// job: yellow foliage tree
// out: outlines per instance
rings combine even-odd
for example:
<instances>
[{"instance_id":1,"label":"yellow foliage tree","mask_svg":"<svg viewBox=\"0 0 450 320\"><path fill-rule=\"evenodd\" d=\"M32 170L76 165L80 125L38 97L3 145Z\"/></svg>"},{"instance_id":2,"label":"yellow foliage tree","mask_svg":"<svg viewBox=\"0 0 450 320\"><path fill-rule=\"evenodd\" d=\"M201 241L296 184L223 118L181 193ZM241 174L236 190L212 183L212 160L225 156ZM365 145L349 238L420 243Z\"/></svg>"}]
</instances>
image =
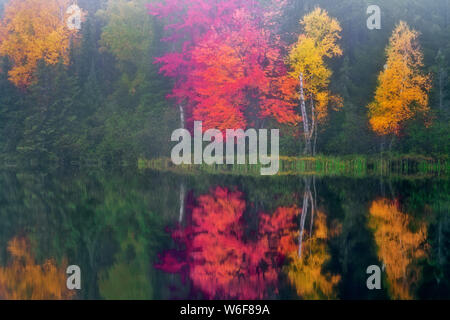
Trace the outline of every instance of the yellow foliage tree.
<instances>
[{"instance_id":1,"label":"yellow foliage tree","mask_svg":"<svg viewBox=\"0 0 450 320\"><path fill-rule=\"evenodd\" d=\"M404 300L413 298L412 290L412 286L419 281L421 271L415 262L426 255L426 249L423 245L427 237L427 230L425 224L419 224L417 231L415 232L410 231L411 218L406 214L400 211L396 203L385 199L380 199L373 202L370 208L370 213L369 226L374 232L375 240L378 247L378 255L380 259L384 264L386 268L387 279L389 283L391 296L395 299L400 299Z\"/></svg>"},{"instance_id":2,"label":"yellow foliage tree","mask_svg":"<svg viewBox=\"0 0 450 320\"><path fill-rule=\"evenodd\" d=\"M54 260L47 260L42 265L36 264L35 260L31 253L30 247L28 241L24 238L14 238L9 243L8 250L12 257L12 263L8 266L4 268L0 267L0 299L17 300L60 300L73 298L74 294L73 291L68 290L66 286L66 270L67 264L65 261L61 267L57 266Z\"/></svg>"},{"instance_id":3,"label":"yellow foliage tree","mask_svg":"<svg viewBox=\"0 0 450 320\"><path fill-rule=\"evenodd\" d=\"M428 101L428 93L431 88L431 77L422 73L420 69L423 67L423 55L418 40L418 32L412 29L404 22L400 22L395 29L390 39L390 42L386 50L387 56L387 63L384 71L381 72L378 79L379 84L375 94L375 99L368 107L371 127L378 135L389 135L398 136L404 122L414 117L419 113L425 113L429 110Z\"/></svg>"},{"instance_id":4,"label":"yellow foliage tree","mask_svg":"<svg viewBox=\"0 0 450 320\"><path fill-rule=\"evenodd\" d=\"M342 51L338 43L340 36L341 28L339 22L335 19L331 18L326 11L316 7L316 9L304 17L300 24L303 25L304 33L300 35L297 42L291 50L288 58L291 69L291 75L296 79L300 79L300 103L303 126L305 138L305 153L315 153L315 143L313 149L311 149L311 143L312 139L317 137L317 125L324 122L327 118L329 105L333 105L337 108L341 106L342 102L340 97L332 95L328 89L332 72L327 66L325 62L325 58L331 58L342 55ZM309 111L307 109L306 103L309 103Z\"/></svg>"},{"instance_id":5,"label":"yellow foliage tree","mask_svg":"<svg viewBox=\"0 0 450 320\"><path fill-rule=\"evenodd\" d=\"M71 36L76 34L77 30L69 30L67 23L69 17L66 12L72 1L70 0L12 0L7 3L4 12L4 16L0 24L0 56L8 56L13 63L13 67L9 72L9 78L16 86L23 87L27 87L31 82L39 60L43 60L48 64L55 64L62 60L66 65L69 61L69 49Z\"/></svg>"}]
</instances>

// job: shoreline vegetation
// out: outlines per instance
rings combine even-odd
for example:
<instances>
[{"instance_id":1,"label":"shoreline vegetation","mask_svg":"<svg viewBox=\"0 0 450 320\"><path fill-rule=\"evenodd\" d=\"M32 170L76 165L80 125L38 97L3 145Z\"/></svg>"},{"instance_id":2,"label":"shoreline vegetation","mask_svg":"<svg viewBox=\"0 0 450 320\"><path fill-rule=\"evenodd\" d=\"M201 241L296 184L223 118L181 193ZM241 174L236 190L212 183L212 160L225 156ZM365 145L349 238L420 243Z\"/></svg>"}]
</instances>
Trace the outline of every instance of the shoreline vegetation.
<instances>
[{"instance_id":1,"label":"shoreline vegetation","mask_svg":"<svg viewBox=\"0 0 450 320\"><path fill-rule=\"evenodd\" d=\"M279 130L279 155L283 155L280 175L303 174L364 176L369 175L447 176L450 151L450 41L450 7L447 0L436 0L424 7L423 0L384 1L380 29L367 28L367 3L348 0L296 0L282 1L216 0L76 0L81 17L78 28L70 29L60 15L73 5L72 0L0 0L0 169L73 170L108 170L112 168L153 168L160 171L223 173L259 175L260 166L213 166L173 168L167 159L171 157L171 134L182 128L194 134L195 123L201 121L203 132L217 130L223 133L232 129Z\"/></svg>"},{"instance_id":2,"label":"shoreline vegetation","mask_svg":"<svg viewBox=\"0 0 450 320\"><path fill-rule=\"evenodd\" d=\"M370 156L360 155L350 155L339 157L320 156L312 157L291 157L281 156L279 173L274 176L293 175L306 176L310 175L321 176L348 176L355 177L382 176L412 178L448 178L450 171L450 162L447 157L437 158L427 157L420 155L374 155ZM224 164L208 165L204 164L200 165L178 165L173 164L170 158L145 159L141 158L138 161L138 170L144 170L148 169L163 172L170 172L184 175L197 174L226 175L249 176L260 176L260 172L261 164L253 165L248 164L242 165L235 164L231 165Z\"/></svg>"}]
</instances>

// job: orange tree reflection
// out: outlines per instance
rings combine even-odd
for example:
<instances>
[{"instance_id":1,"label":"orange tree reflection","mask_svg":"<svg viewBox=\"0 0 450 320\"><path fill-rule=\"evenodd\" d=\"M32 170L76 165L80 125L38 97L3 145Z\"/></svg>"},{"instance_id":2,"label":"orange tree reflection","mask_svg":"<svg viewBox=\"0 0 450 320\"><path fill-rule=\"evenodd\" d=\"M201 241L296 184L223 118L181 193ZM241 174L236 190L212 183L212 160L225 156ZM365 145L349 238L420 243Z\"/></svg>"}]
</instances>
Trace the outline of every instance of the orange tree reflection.
<instances>
[{"instance_id":1,"label":"orange tree reflection","mask_svg":"<svg viewBox=\"0 0 450 320\"><path fill-rule=\"evenodd\" d=\"M383 198L375 201L371 204L369 226L374 232L375 239L378 249L378 256L385 266L390 295L395 299L413 299L413 286L418 284L420 279L421 269L418 264L419 259L426 257L427 248L424 244L427 238L427 229L425 224L420 222L416 222L407 214L401 212L397 201L393 201Z\"/></svg>"},{"instance_id":2,"label":"orange tree reflection","mask_svg":"<svg viewBox=\"0 0 450 320\"><path fill-rule=\"evenodd\" d=\"M8 246L8 251L11 256L11 260L7 267L0 267L0 299L15 300L55 300L70 299L74 297L74 292L67 289L66 284L66 272L67 264L64 260L61 266L57 266L56 262L52 259L48 259L42 264L37 264L31 250L29 242L26 238L20 237L16 237L9 241Z\"/></svg>"}]
</instances>

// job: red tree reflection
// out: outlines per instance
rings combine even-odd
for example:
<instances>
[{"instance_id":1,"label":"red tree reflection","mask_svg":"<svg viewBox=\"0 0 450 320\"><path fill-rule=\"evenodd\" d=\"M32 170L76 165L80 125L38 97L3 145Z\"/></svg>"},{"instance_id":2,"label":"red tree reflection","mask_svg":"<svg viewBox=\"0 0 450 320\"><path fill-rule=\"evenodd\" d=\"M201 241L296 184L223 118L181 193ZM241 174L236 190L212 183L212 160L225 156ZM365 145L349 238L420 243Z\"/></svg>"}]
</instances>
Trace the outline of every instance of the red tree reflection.
<instances>
[{"instance_id":1,"label":"red tree reflection","mask_svg":"<svg viewBox=\"0 0 450 320\"><path fill-rule=\"evenodd\" d=\"M159 268L169 273L181 273L189 278L195 287L203 292L207 298L254 299L261 299L269 297L271 293L277 293L278 274L281 269L281 263L288 252L296 250L295 235L296 224L294 218L298 216L300 210L296 207L286 208L280 208L271 216L262 213L258 229L257 236L250 239L246 236L246 224L243 217L246 206L242 193L237 191L233 192L223 188L218 187L209 194L201 196L197 199L197 204L192 212L192 222L183 230L176 230L173 235L177 242L184 245L185 249L181 251L171 251L162 256Z\"/></svg>"}]
</instances>

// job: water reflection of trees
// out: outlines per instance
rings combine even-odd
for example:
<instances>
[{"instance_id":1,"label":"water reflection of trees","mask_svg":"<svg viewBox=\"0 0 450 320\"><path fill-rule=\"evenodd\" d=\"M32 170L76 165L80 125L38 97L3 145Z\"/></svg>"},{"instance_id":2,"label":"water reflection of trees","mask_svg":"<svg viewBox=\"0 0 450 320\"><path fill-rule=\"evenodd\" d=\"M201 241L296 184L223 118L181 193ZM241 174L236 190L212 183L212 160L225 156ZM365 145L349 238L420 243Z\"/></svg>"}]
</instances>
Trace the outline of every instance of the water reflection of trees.
<instances>
[{"instance_id":1,"label":"water reflection of trees","mask_svg":"<svg viewBox=\"0 0 450 320\"><path fill-rule=\"evenodd\" d=\"M254 239L246 239L243 217L246 206L242 193L231 191L218 187L209 194L201 196L197 199L197 205L192 212L191 222L186 228L175 231L173 236L185 246L185 250L177 252L172 251L164 256L160 267L167 272L181 272L191 280L195 286L209 298L220 298L225 297L245 299L261 299L266 296L268 288L274 285L277 279L277 274L273 267L275 264L270 255L269 237L261 237ZM273 228L272 224L268 226L269 230ZM278 242L274 245L278 247Z\"/></svg>"},{"instance_id":2,"label":"water reflection of trees","mask_svg":"<svg viewBox=\"0 0 450 320\"><path fill-rule=\"evenodd\" d=\"M326 214L317 209L317 199L316 182L315 177L304 177L304 183L305 187L303 196L302 207L300 222L300 229L298 237L298 250L290 252L290 263L286 269L290 282L294 285L299 296L306 299L317 299L321 298L329 299L338 297L335 290L340 279L340 275L333 275L323 270L324 266L331 258L327 245L331 232L328 227ZM306 222L309 216L309 230L306 229Z\"/></svg>"},{"instance_id":3,"label":"water reflection of trees","mask_svg":"<svg viewBox=\"0 0 450 320\"><path fill-rule=\"evenodd\" d=\"M427 248L425 244L427 237L427 227L423 222L414 221L412 217L400 211L398 202L384 198L373 201L370 207L370 213L369 226L374 232L375 239L378 249L378 254L385 267L390 294L395 299L414 299L413 288L418 285L421 275L421 269L417 261L426 257ZM415 230L412 231L413 224Z\"/></svg>"},{"instance_id":4,"label":"water reflection of trees","mask_svg":"<svg viewBox=\"0 0 450 320\"><path fill-rule=\"evenodd\" d=\"M413 181L392 181L392 192L386 187L386 196L382 197L378 181L371 179L320 178L317 182L317 196L314 191L314 179L309 183L297 177L281 177L274 179L235 178L231 176L181 177L169 175L124 173L109 174L97 173L71 175L3 172L0 176L2 210L0 210L0 237L3 247L0 251L0 267L11 268L13 260L5 245L14 237L25 232L33 241L32 259L41 267L46 257L54 257L57 262L68 256L71 262L80 265L83 271L83 290L77 294L79 299L157 299L198 297L189 292L192 286L180 284L178 276L154 270L155 261L164 262L156 256L174 245L166 231L166 226L181 219L184 227L177 230L177 251L172 254L175 265L167 268L183 274L195 286L199 287L190 279L189 264L179 267L180 262L190 260L202 265L201 253L193 250L186 252L183 240L189 242L188 236L200 238L200 233L219 232L216 242L208 246L214 251L213 245L224 247L237 256L234 262L227 262L227 255L218 260L208 262L213 270L214 263L231 265L229 274L235 274L242 269L239 281L228 280L215 284L216 290L206 288L205 296L209 294L229 298L228 291L238 293L241 287L249 287L247 294L241 296L272 298L297 296L311 298L381 299L387 298L385 290L368 291L366 285L366 267L383 259L377 247L386 242L373 228L382 223L388 232L393 206L397 211L409 213L404 231L414 234L426 224L426 243L431 247L421 269L422 259L412 256L406 274L407 278L414 269L421 271L421 279L406 287L412 292L403 296L415 298L448 298L450 290L449 279L450 226L449 203L450 185L447 180ZM229 228L210 229L204 224L194 232L185 232L193 222L193 210L198 207L196 216L206 215L208 203L200 204L198 194L208 195L225 208L235 192L241 194L237 198L245 209L228 222ZM375 198L384 201L385 213L380 219L368 213ZM238 186L242 192L226 190L227 198L221 199L211 186ZM206 220L214 224L236 212L223 209L221 213ZM336 286L326 290L328 284L336 282L336 274L342 275L337 295ZM342 233L334 239L336 220L342 227ZM211 280L223 276L211 272L204 277ZM401 199L401 208L396 202L388 201L386 197ZM241 249L230 246L228 242L239 244ZM307 210L302 210L307 200ZM301 259L299 253L301 243Z\"/></svg>"},{"instance_id":5,"label":"water reflection of trees","mask_svg":"<svg viewBox=\"0 0 450 320\"><path fill-rule=\"evenodd\" d=\"M337 298L336 287L340 280L340 276L332 274L323 270L325 264L329 261L331 257L327 246L327 242L330 236L330 231L327 226L326 216L322 211L315 212L316 217L314 223L308 233L306 241L303 244L303 252L291 251L291 262L286 268L289 280L294 285L299 296L306 299L332 299Z\"/></svg>"},{"instance_id":6,"label":"water reflection of trees","mask_svg":"<svg viewBox=\"0 0 450 320\"><path fill-rule=\"evenodd\" d=\"M165 217L168 212L173 213L177 206L169 191L174 189L175 183L169 179L159 179L157 183L145 184L153 175L145 176L129 175L124 173L105 176L100 173L69 175L20 173L0 173L0 188L5 191L0 196L2 204L0 212L0 240L2 244L0 252L0 266L7 266L11 255L7 253L6 245L15 235L26 233L33 242L32 256L41 262L43 257L52 257L56 261L63 261L65 257L69 258L71 263L79 265L82 271L82 290L77 292L77 299L155 299L161 290L154 290L156 275L152 266L157 254L169 239L164 231L169 219L175 219L176 215Z\"/></svg>"},{"instance_id":7,"label":"water reflection of trees","mask_svg":"<svg viewBox=\"0 0 450 320\"><path fill-rule=\"evenodd\" d=\"M40 264L36 263L27 238L15 238L8 242L8 251L13 259L7 267L0 267L0 299L15 300L55 300L70 299L74 297L74 291L67 290L66 281L66 273L67 263L64 261L59 267L53 259L47 259L44 263Z\"/></svg>"},{"instance_id":8,"label":"water reflection of trees","mask_svg":"<svg viewBox=\"0 0 450 320\"><path fill-rule=\"evenodd\" d=\"M218 187L207 194L198 197L186 226L176 229L172 235L182 249L167 252L161 256L161 261L158 267L167 272L182 274L184 278L190 280L195 289L200 291L208 298L259 299L275 297L279 292L279 277L282 272L286 272L290 281L299 295L306 298L327 297L334 297L333 292L334 287L340 277L322 273L322 267L329 258L326 245L328 233L325 214L316 211L315 201L311 189L306 189L303 210L307 214L301 214L302 210L295 205L288 207L279 207L271 214L257 212L254 216L248 217L247 204L241 192ZM258 219L258 225L254 235L248 230L249 220ZM309 212L311 217L309 231L305 231L305 217ZM316 221L312 219L314 214L318 215ZM301 241L303 237L308 238L306 242ZM301 251L304 245L303 257ZM298 222L300 218L300 230Z\"/></svg>"}]
</instances>

